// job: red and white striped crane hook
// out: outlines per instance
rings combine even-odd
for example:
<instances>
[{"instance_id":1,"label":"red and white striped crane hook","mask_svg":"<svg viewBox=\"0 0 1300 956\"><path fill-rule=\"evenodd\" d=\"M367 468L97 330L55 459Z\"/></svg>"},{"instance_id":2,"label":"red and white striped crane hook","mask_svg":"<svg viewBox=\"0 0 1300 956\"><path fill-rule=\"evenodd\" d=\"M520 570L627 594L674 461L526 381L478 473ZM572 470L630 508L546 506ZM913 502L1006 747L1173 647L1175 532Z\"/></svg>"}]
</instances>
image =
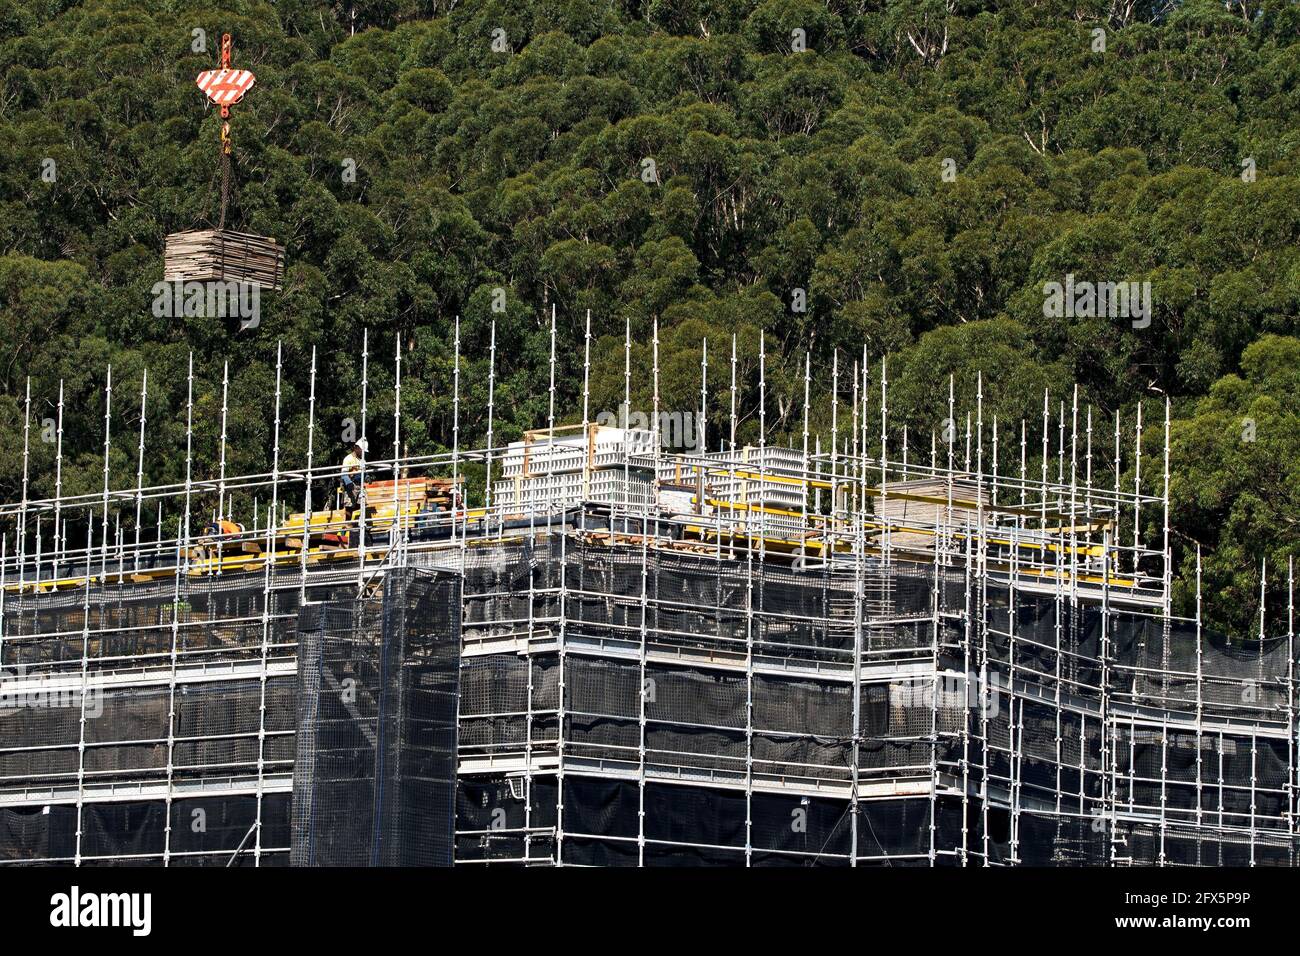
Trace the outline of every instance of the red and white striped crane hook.
<instances>
[{"instance_id":1,"label":"red and white striped crane hook","mask_svg":"<svg viewBox=\"0 0 1300 956\"><path fill-rule=\"evenodd\" d=\"M232 69L230 65L233 42L230 34L223 34L221 46L221 68L202 72L195 83L211 102L220 107L223 122L229 119L231 106L239 102L256 81L252 71ZM230 154L231 146L228 121L222 123L222 147L225 154Z\"/></svg>"}]
</instances>

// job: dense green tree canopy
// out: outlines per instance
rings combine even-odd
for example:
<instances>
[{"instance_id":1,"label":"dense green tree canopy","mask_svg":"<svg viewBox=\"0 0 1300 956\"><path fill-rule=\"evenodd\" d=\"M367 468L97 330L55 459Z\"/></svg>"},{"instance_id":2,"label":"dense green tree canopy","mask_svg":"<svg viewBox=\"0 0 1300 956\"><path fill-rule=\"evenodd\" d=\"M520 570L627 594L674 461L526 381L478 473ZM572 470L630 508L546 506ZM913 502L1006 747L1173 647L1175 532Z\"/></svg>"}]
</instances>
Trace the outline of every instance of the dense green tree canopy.
<instances>
[{"instance_id":1,"label":"dense green tree canopy","mask_svg":"<svg viewBox=\"0 0 1300 956\"><path fill-rule=\"evenodd\" d=\"M814 427L825 424L832 360L892 369L891 430L923 458L945 414L949 374L966 409L981 375L998 428L1038 430L1044 388L1060 401L1076 381L1101 422L1174 406L1174 541L1183 559L1199 544L1227 626L1249 627L1263 557L1276 569L1297 552L1295 374L1300 306L1300 9L1293 0L829 0L412 0L209 3L132 0L0 0L0 414L8 441L0 457L0 494L19 493L22 407L28 376L37 422L65 395L65 490L94 490L101 474L104 368L113 365L115 430L139 427L130 395L150 369L148 481L178 480L183 469L186 367L194 350L199 466L212 466L223 365L231 378L233 471L267 466L277 342L284 346L286 456L303 454L309 352L318 348L320 433L332 454L339 421L357 413L363 329L370 331L373 440L386 442L396 337L403 341L405 436L414 453L451 444L452 321L462 316L462 436L485 431L489 325L496 320L498 435L509 438L546 420L550 309L559 320L558 402L564 416L580 408L584 314L593 315L592 407L611 409L623 396L624 329L632 333L634 403L648 404L650 331L659 323L665 406L697 407L700 340L710 339L711 434L723 434L733 334L742 381L742 438L755 435L759 336L768 352L768 421L776 438L801 429L804 354L814 370ZM207 319L155 317L150 307L166 233L216 221L219 118L192 83L214 60L222 31L235 34L235 64L255 70L258 85L234 111L235 162L229 223L283 241L290 261L284 291L266 297L257 329ZM1044 284L1069 275L1152 284L1151 322L1044 316ZM52 492L52 450L36 446L33 492ZM1257 441L1241 442L1242 418L1254 419ZM127 450L114 473L134 474Z\"/></svg>"}]
</instances>

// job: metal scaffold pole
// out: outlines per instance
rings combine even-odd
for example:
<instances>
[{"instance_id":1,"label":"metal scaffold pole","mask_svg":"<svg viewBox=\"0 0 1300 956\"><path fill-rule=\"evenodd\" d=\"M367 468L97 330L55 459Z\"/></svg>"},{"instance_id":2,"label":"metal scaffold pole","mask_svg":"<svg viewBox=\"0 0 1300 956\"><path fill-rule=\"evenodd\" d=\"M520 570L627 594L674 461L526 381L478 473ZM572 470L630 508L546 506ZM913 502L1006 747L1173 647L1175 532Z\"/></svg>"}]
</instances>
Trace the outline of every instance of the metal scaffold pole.
<instances>
[{"instance_id":1,"label":"metal scaffold pole","mask_svg":"<svg viewBox=\"0 0 1300 956\"><path fill-rule=\"evenodd\" d=\"M26 581L25 577L27 560L27 521L29 502L30 429L31 419L31 381L29 375L25 382L22 469L21 500L18 524L16 548L19 564L19 585L20 593L24 593Z\"/></svg>"},{"instance_id":2,"label":"metal scaffold pole","mask_svg":"<svg viewBox=\"0 0 1300 956\"><path fill-rule=\"evenodd\" d=\"M1138 570L1138 563L1142 554L1141 537L1141 520L1140 516L1142 496L1141 489L1142 462L1143 408L1141 398L1137 401L1136 415L1134 453L1133 533L1134 565L1133 570L1136 577Z\"/></svg>"},{"instance_id":3,"label":"metal scaffold pole","mask_svg":"<svg viewBox=\"0 0 1300 956\"><path fill-rule=\"evenodd\" d=\"M219 449L219 471L216 519L214 523L219 532L223 529L226 516L226 488L228 403L229 383L229 363L223 364ZM219 533L217 537L217 559L214 571L219 572L224 554L225 535ZM161 522L159 528L159 541L161 541Z\"/></svg>"},{"instance_id":4,"label":"metal scaffold pole","mask_svg":"<svg viewBox=\"0 0 1300 956\"><path fill-rule=\"evenodd\" d=\"M140 398L140 421L137 460L137 476L135 500L134 570L139 570L144 478L144 462L148 384L148 373L147 368L143 371Z\"/></svg>"},{"instance_id":5,"label":"metal scaffold pole","mask_svg":"<svg viewBox=\"0 0 1300 956\"><path fill-rule=\"evenodd\" d=\"M108 525L109 521L108 508L110 485L111 421L112 397L112 366L108 365L105 389L105 402L103 456L103 488L102 499L100 576L103 581L107 574L108 548L109 540ZM89 568L89 554L87 562Z\"/></svg>"},{"instance_id":6,"label":"metal scaffold pole","mask_svg":"<svg viewBox=\"0 0 1300 956\"><path fill-rule=\"evenodd\" d=\"M558 666L557 711L557 759L556 864L564 866L565 830L564 812L565 808L567 723L569 707L567 628L567 536L561 527L559 535L558 627L550 629L556 638ZM552 304L549 335L548 442L555 443L556 390L556 328L557 320L556 305ZM546 552L554 561L555 537L553 526L555 515L553 507L546 507ZM547 455L545 472L547 488L553 488L555 457L553 453Z\"/></svg>"},{"instance_id":7,"label":"metal scaffold pole","mask_svg":"<svg viewBox=\"0 0 1300 956\"><path fill-rule=\"evenodd\" d=\"M358 563L357 578L358 595L361 596L364 591L366 579L366 537L367 515L366 478L369 451L363 453L357 476L357 494L359 506L357 520L356 554ZM360 421L360 440L368 442L367 434L369 354L368 339L368 329L363 329L363 334Z\"/></svg>"},{"instance_id":8,"label":"metal scaffold pole","mask_svg":"<svg viewBox=\"0 0 1300 956\"><path fill-rule=\"evenodd\" d=\"M89 679L89 656L91 603L91 589L88 582L83 593L83 624L81 638L81 653L79 691L78 747L75 851L74 866L82 865L82 853L85 828L86 776L87 722L87 701L90 696ZM90 556L93 546L93 516L87 511L87 552L88 578ZM39 533L38 529L38 553L39 549Z\"/></svg>"},{"instance_id":9,"label":"metal scaffold pole","mask_svg":"<svg viewBox=\"0 0 1300 956\"><path fill-rule=\"evenodd\" d=\"M586 313L583 342L582 426L583 441L587 451L583 457L582 474L582 499L584 503L590 496L591 468L594 438L590 421L590 357L592 336L591 331L591 312L589 308Z\"/></svg>"},{"instance_id":10,"label":"metal scaffold pole","mask_svg":"<svg viewBox=\"0 0 1300 956\"><path fill-rule=\"evenodd\" d=\"M314 444L316 399L317 350L313 345L310 362L306 462L304 477L304 496L301 544L299 550L300 567L299 600L300 606L307 602L307 569L308 555L311 549L313 529L313 497L312 493L314 458Z\"/></svg>"},{"instance_id":11,"label":"metal scaffold pole","mask_svg":"<svg viewBox=\"0 0 1300 956\"><path fill-rule=\"evenodd\" d=\"M1019 852L1022 799L1022 768L1020 758L1023 748L1023 700L1017 705L1017 647L1019 582L1022 521L1018 519L1012 530L1011 569L1008 585L1008 630L1006 635L1008 643L1007 681L1006 696L1010 779L1009 783L1010 799L1009 865L1015 866L1020 863ZM991 688L990 692L994 701L998 699L995 694L996 688ZM1024 423L1022 419L1022 453L1024 446ZM987 696L984 702L988 706Z\"/></svg>"},{"instance_id":12,"label":"metal scaffold pole","mask_svg":"<svg viewBox=\"0 0 1300 956\"><path fill-rule=\"evenodd\" d=\"M496 323L494 319L491 324L490 333L489 363L486 448L485 455L485 528L490 521L492 509L492 470L494 433L496 345Z\"/></svg>"},{"instance_id":13,"label":"metal scaffold pole","mask_svg":"<svg viewBox=\"0 0 1300 956\"><path fill-rule=\"evenodd\" d=\"M972 537L968 521L964 524L963 545L964 551L963 570L962 648L963 668L963 682L969 681L972 670L973 617L972 598ZM970 829L971 751L970 708L963 708L961 769L962 775L962 838L960 852L961 866L968 866L970 854ZM938 694L938 674L935 675L936 699ZM936 700L934 707L939 706Z\"/></svg>"},{"instance_id":14,"label":"metal scaffold pole","mask_svg":"<svg viewBox=\"0 0 1300 956\"><path fill-rule=\"evenodd\" d=\"M978 667L980 727L981 846L982 866L991 866L990 804L991 800L989 712L992 695L992 668L989 651L987 532L984 503L985 494L983 460L983 382L981 371L977 376L976 410L977 420L977 462L975 488L976 534L977 550L975 572L978 584L976 599L979 617L978 626L979 640Z\"/></svg>"},{"instance_id":15,"label":"metal scaffold pole","mask_svg":"<svg viewBox=\"0 0 1300 956\"><path fill-rule=\"evenodd\" d=\"M63 547L61 542L62 526L61 522L63 501L62 490L64 415L64 383L62 378L59 383L56 432L55 497L53 509L53 553L56 566ZM89 577L90 553L91 544L87 544L87 577ZM37 564L39 577L40 562L38 558Z\"/></svg>"},{"instance_id":16,"label":"metal scaffold pole","mask_svg":"<svg viewBox=\"0 0 1300 956\"><path fill-rule=\"evenodd\" d=\"M642 535L640 552L640 600L638 630L638 728L637 773L638 804L637 809L637 858L639 867L645 867L646 831L646 794L648 698L653 687L648 676L648 587L649 535Z\"/></svg>"},{"instance_id":17,"label":"metal scaffold pole","mask_svg":"<svg viewBox=\"0 0 1300 956\"><path fill-rule=\"evenodd\" d=\"M276 519L279 501L281 413L283 366L283 343L277 341L276 357L271 485L272 495L266 532L262 602L262 625L259 680L259 705L257 751L256 813L254 827L254 860L256 867L261 865L263 850L263 814L265 790L267 689L270 648L272 640L271 625L273 593L273 577L278 539L276 532Z\"/></svg>"},{"instance_id":18,"label":"metal scaffold pole","mask_svg":"<svg viewBox=\"0 0 1300 956\"><path fill-rule=\"evenodd\" d=\"M1288 830L1292 836L1289 858L1290 865L1296 865L1297 803L1297 762L1296 679L1295 586L1294 557L1288 555L1287 592L1287 666L1286 693L1288 770L1287 775L1287 808Z\"/></svg>"},{"instance_id":19,"label":"metal scaffold pole","mask_svg":"<svg viewBox=\"0 0 1300 956\"><path fill-rule=\"evenodd\" d=\"M866 519L864 508L859 510L855 522L853 651L852 672L852 699L850 769L851 775L850 806L850 865L857 868L859 855L861 800L861 725L862 661L864 648ZM859 502L866 502L865 466L859 470ZM865 394L864 388L862 415L862 432L865 444L866 423ZM805 450L807 439L807 416L805 412ZM805 390L805 411L807 403L807 394Z\"/></svg>"},{"instance_id":20,"label":"metal scaffold pole","mask_svg":"<svg viewBox=\"0 0 1300 956\"><path fill-rule=\"evenodd\" d=\"M456 527L457 515L465 512L467 505L460 483L461 479L460 466L460 367L461 361L460 316L455 317L453 352L454 356L453 367L453 435L451 499L452 507L451 524L452 540L456 540Z\"/></svg>"},{"instance_id":21,"label":"metal scaffold pole","mask_svg":"<svg viewBox=\"0 0 1300 956\"><path fill-rule=\"evenodd\" d=\"M0 648L3 687L80 689L80 720L0 739L0 755L18 782L0 787L0 810L43 801L65 836L50 862L282 862L288 795L301 784L284 708L292 699L304 605L339 588L372 601L371 583L398 567L459 580L459 598L440 612L460 629L455 850L459 862L820 864L1269 864L1295 860L1299 792L1293 563L1261 562L1251 633L1224 649L1204 602L1200 548L1195 548L1195 618L1172 614L1173 572L1192 586L1193 541L1179 537L1171 512L1171 426L1168 402L1160 495L1122 473L1128 441L1115 411L1113 457L1094 445L1093 410L1079 390L1060 402L1044 391L1040 437L1020 421L1018 469L1001 387L971 374L958 406L954 373L928 461L909 447L904 417L889 404L889 369L868 354L803 354L803 416L797 410L799 368L771 365L765 341L733 335L722 426L710 427L710 346L700 339L697 425L679 436L670 406L682 400L679 353L652 318L636 351L648 376L639 393L649 407L633 421L631 319L625 321L622 410L616 429L592 409L619 368L601 368L590 311L583 318L580 384L551 307L545 424L498 449L496 325L489 330L486 445L478 444L476 393L460 366L479 334L449 323L445 436L419 454L410 334L393 336L392 459L374 458L366 507L323 510L314 481L339 475L319 460L317 351L299 377L277 342L274 407L266 402L266 465L241 475L245 380L222 364L218 422L216 370L186 369L184 475L148 477L143 456L171 391L141 373L135 475L114 476L112 372L103 377L103 405L64 385L52 423L25 397L22 500L1 505ZM220 828L195 841L189 813L203 809L243 822L229 847ZM1140 511L1162 506L1160 584ZM368 331L362 337L360 434L366 436L369 397ZM149 842L107 839L139 819ZM483 509L464 495L483 462ZM131 763L146 747L166 748L148 767ZM89 433L95 476L86 488L84 442ZM54 456L31 446L32 417ZM1174 568L1174 542L1186 540L1186 568Z\"/></svg>"}]
</instances>

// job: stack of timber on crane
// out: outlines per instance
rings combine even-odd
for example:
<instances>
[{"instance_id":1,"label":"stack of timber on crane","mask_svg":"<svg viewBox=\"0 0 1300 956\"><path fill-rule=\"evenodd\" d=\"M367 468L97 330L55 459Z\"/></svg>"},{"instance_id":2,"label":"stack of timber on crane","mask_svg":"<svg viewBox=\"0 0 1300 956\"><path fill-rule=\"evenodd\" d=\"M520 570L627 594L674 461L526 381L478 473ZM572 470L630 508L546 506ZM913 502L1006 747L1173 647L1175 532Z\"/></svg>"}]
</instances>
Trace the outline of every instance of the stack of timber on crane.
<instances>
[{"instance_id":1,"label":"stack of timber on crane","mask_svg":"<svg viewBox=\"0 0 1300 956\"><path fill-rule=\"evenodd\" d=\"M283 284L285 249L269 237L223 229L206 229L173 233L166 237L164 264L164 280L169 282L208 281L230 281L252 285L271 290L280 290Z\"/></svg>"}]
</instances>

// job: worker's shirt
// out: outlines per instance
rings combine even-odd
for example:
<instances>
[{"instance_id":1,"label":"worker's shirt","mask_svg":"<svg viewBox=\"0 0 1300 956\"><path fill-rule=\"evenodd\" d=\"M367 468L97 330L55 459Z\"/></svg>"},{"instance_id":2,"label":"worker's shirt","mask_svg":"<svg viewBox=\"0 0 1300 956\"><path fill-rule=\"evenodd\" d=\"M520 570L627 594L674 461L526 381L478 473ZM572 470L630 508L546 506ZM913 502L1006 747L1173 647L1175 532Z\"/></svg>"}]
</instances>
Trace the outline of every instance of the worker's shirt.
<instances>
[{"instance_id":1,"label":"worker's shirt","mask_svg":"<svg viewBox=\"0 0 1300 956\"><path fill-rule=\"evenodd\" d=\"M349 452L343 461L343 465L344 473L351 474L359 472L362 468L364 460L353 453Z\"/></svg>"}]
</instances>

